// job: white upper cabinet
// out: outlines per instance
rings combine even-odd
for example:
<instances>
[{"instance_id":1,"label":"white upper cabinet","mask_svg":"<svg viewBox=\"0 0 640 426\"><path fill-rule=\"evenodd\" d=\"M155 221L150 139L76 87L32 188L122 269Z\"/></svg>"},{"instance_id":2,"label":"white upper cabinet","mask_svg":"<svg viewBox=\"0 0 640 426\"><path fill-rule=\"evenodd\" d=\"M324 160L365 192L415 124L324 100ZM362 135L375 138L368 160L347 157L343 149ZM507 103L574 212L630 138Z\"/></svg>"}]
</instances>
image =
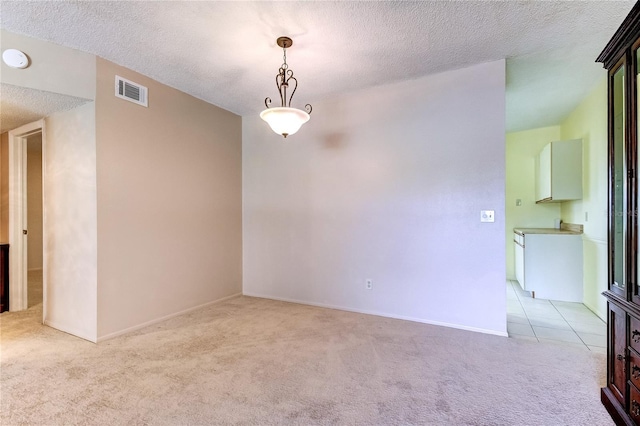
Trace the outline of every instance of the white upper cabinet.
<instances>
[{"instance_id":1,"label":"white upper cabinet","mask_svg":"<svg viewBox=\"0 0 640 426\"><path fill-rule=\"evenodd\" d=\"M545 146L538 156L536 163L536 203L577 200L582 198L582 143L581 139L562 141L554 141Z\"/></svg>"}]
</instances>

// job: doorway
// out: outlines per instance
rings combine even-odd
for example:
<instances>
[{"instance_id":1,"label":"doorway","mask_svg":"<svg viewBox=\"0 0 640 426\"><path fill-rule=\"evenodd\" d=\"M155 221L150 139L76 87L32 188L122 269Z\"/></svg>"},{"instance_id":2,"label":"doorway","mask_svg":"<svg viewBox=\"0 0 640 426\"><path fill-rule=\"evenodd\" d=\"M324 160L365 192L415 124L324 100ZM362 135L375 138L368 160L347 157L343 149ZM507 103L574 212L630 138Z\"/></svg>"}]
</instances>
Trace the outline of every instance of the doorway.
<instances>
[{"instance_id":1,"label":"doorway","mask_svg":"<svg viewBox=\"0 0 640 426\"><path fill-rule=\"evenodd\" d=\"M43 198L43 162L46 143L46 135L43 119L9 132L9 218L8 223L10 252L9 259L9 277L10 311L17 311L41 305L43 310L42 318L45 318L46 304L46 257L44 251L46 244L43 231L44 227Z\"/></svg>"}]
</instances>

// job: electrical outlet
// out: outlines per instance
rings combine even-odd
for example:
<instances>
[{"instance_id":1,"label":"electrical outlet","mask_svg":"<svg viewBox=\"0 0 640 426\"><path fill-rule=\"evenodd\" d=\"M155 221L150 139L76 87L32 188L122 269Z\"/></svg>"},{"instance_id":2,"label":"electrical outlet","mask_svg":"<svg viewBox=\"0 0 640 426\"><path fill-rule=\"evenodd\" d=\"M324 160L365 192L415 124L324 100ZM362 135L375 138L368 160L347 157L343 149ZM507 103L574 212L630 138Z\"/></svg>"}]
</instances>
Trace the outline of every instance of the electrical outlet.
<instances>
[{"instance_id":1,"label":"electrical outlet","mask_svg":"<svg viewBox=\"0 0 640 426\"><path fill-rule=\"evenodd\" d=\"M494 210L482 210L481 213L481 222L494 222L494 214L495 214Z\"/></svg>"},{"instance_id":2,"label":"electrical outlet","mask_svg":"<svg viewBox=\"0 0 640 426\"><path fill-rule=\"evenodd\" d=\"M372 280L370 279L366 279L366 289L371 290L372 290Z\"/></svg>"}]
</instances>

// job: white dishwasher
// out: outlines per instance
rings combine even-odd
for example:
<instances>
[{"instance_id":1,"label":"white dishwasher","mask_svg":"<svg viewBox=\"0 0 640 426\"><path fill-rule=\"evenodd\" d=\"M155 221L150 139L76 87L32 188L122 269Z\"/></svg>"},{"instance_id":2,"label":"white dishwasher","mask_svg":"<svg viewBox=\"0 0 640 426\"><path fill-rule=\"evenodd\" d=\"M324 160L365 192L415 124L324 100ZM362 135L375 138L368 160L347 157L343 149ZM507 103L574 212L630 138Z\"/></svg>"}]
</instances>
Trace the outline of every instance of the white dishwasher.
<instances>
[{"instance_id":1,"label":"white dishwasher","mask_svg":"<svg viewBox=\"0 0 640 426\"><path fill-rule=\"evenodd\" d=\"M545 228L515 228L514 233L515 269L516 278L523 290L531 292L534 298L583 303L583 261L582 238L581 233Z\"/></svg>"}]
</instances>

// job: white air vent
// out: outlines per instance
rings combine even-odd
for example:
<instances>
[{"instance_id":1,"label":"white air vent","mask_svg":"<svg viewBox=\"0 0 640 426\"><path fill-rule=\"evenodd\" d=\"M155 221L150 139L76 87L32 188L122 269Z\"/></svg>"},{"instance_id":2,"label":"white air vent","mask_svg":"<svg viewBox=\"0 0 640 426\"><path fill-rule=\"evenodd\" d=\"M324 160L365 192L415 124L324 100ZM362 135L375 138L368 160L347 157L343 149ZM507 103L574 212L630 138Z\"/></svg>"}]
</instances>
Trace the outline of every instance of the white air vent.
<instances>
[{"instance_id":1,"label":"white air vent","mask_svg":"<svg viewBox=\"0 0 640 426\"><path fill-rule=\"evenodd\" d=\"M143 106L148 107L148 88L116 75L115 78L115 96L138 104Z\"/></svg>"}]
</instances>

